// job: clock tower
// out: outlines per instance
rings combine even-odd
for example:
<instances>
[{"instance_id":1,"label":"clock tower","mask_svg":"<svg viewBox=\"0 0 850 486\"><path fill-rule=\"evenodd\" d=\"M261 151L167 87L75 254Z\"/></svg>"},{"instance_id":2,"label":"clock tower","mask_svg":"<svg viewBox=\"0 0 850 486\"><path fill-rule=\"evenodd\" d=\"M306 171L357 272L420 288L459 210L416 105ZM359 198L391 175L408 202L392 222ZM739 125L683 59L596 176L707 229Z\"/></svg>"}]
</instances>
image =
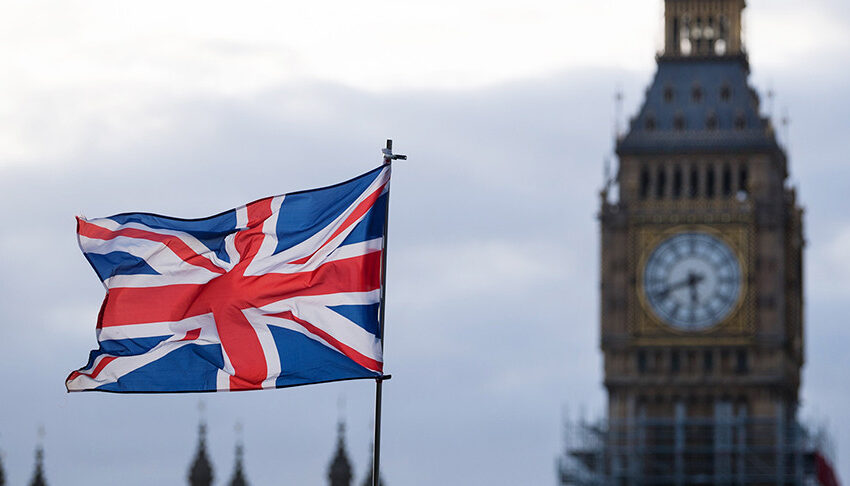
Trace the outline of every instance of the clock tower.
<instances>
[{"instance_id":1,"label":"clock tower","mask_svg":"<svg viewBox=\"0 0 850 486\"><path fill-rule=\"evenodd\" d=\"M696 390L722 405L727 395L734 410L773 415L783 408L790 417L796 406L802 355L802 250L801 209L797 206L794 191L787 187L787 160L769 120L760 116L758 95L748 84L749 65L740 40L742 0L666 0L666 49L658 58L658 69L645 101L616 148L620 163L616 181L620 193L614 202L605 190L601 208L601 332L611 416L627 415L626 410L634 407L636 412L669 409L672 416L678 402L687 402ZM649 394L646 385L659 384L675 401L664 405Z\"/></svg>"},{"instance_id":2,"label":"clock tower","mask_svg":"<svg viewBox=\"0 0 850 486\"><path fill-rule=\"evenodd\" d=\"M619 166L615 179L603 190L599 217L601 229L601 339L608 404L602 449L574 453L599 482L571 482L562 469L564 484L802 484L806 471L805 434L796 421L800 372L803 363L802 212L788 183L788 160L769 120L760 114L758 93L748 84L749 66L740 31L744 0L665 0L665 50L657 56L657 70L640 109L616 144Z\"/></svg>"}]
</instances>

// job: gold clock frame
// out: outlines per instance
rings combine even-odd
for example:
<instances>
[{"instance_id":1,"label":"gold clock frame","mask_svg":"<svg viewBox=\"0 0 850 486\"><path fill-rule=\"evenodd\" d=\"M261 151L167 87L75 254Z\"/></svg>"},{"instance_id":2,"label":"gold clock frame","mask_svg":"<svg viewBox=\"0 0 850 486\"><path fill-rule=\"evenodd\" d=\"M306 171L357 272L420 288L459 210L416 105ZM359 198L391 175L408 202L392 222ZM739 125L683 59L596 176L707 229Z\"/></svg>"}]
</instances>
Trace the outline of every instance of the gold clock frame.
<instances>
[{"instance_id":1,"label":"gold clock frame","mask_svg":"<svg viewBox=\"0 0 850 486\"><path fill-rule=\"evenodd\" d=\"M749 284L752 273L753 240L748 225L730 223L719 226L710 226L698 224L677 224L660 226L648 225L634 228L634 263L633 270L635 277L634 294L637 298L637 304L632 303L632 317L629 321L632 333L641 339L650 340L654 344L663 344L670 337L678 344L702 344L706 339L731 343L740 343L753 335L755 331L752 288ZM648 259L654 249L663 241L677 234L699 232L711 235L719 239L729 246L738 261L741 273L741 283L738 297L733 308L724 319L712 326L697 330L679 329L669 324L655 314L648 301L644 287L643 277ZM683 337L693 337L693 343L683 342Z\"/></svg>"}]
</instances>

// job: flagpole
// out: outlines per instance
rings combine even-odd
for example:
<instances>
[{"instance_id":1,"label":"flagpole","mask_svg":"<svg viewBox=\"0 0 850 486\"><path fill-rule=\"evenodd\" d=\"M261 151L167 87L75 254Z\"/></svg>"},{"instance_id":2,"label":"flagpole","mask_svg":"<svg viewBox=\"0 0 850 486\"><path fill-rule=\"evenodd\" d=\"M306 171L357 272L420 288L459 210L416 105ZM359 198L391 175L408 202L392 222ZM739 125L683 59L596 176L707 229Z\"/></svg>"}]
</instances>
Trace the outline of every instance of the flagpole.
<instances>
[{"instance_id":1,"label":"flagpole","mask_svg":"<svg viewBox=\"0 0 850 486\"><path fill-rule=\"evenodd\" d=\"M374 443L373 459L372 482L372 486L379 486L380 470L380 443L381 421L382 386L383 378L379 376L376 380L376 397Z\"/></svg>"},{"instance_id":2,"label":"flagpole","mask_svg":"<svg viewBox=\"0 0 850 486\"><path fill-rule=\"evenodd\" d=\"M376 377L376 395L375 420L372 480L372 486L379 486L380 476L380 448L382 405L382 385L384 380L390 379L391 375L383 375ZM387 198L385 209L385 217L383 229L381 273L381 285L378 336L383 350L384 337L385 315L386 273L389 210L389 192ZM392 139L386 139L386 148L382 150L383 156L383 164L391 168L393 160L406 160L406 155L396 155L392 153Z\"/></svg>"}]
</instances>

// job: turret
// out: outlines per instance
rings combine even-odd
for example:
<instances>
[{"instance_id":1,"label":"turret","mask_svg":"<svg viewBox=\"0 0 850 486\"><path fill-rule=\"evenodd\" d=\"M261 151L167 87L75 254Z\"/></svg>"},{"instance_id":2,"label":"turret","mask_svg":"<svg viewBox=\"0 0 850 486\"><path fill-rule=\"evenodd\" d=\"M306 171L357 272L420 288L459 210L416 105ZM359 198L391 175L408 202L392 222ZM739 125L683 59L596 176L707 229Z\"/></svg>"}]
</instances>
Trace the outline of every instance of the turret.
<instances>
[{"instance_id":1,"label":"turret","mask_svg":"<svg viewBox=\"0 0 850 486\"><path fill-rule=\"evenodd\" d=\"M43 448L40 444L36 449L35 456L35 467L32 478L30 482L30 486L46 486L47 484L45 477L43 466L43 462L44 456Z\"/></svg>"},{"instance_id":2,"label":"turret","mask_svg":"<svg viewBox=\"0 0 850 486\"><path fill-rule=\"evenodd\" d=\"M209 460L206 449L206 425L202 421L199 426L199 433L198 448L190 469L188 478L190 486L211 486L214 477L212 466Z\"/></svg>"},{"instance_id":3,"label":"turret","mask_svg":"<svg viewBox=\"0 0 850 486\"><path fill-rule=\"evenodd\" d=\"M229 484L231 486L247 486L248 483L244 475L243 466L243 446L241 442L236 444L235 457L235 465L233 474Z\"/></svg>"},{"instance_id":4,"label":"turret","mask_svg":"<svg viewBox=\"0 0 850 486\"><path fill-rule=\"evenodd\" d=\"M346 451L345 442L345 424L341 421L338 426L338 439L336 452L328 471L329 486L351 486L351 482L353 475L351 465Z\"/></svg>"}]
</instances>

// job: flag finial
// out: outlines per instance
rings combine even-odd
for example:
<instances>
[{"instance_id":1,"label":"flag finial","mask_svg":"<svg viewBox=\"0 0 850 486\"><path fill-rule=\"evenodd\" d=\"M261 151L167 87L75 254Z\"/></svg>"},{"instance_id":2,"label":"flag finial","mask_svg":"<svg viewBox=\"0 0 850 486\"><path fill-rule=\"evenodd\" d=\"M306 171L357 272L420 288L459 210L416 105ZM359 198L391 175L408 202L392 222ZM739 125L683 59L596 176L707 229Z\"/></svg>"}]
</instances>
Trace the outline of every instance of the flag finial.
<instances>
[{"instance_id":1,"label":"flag finial","mask_svg":"<svg viewBox=\"0 0 850 486\"><path fill-rule=\"evenodd\" d=\"M392 150L393 144L392 139L386 139L386 148L382 149L382 152L384 160L384 165L388 165L394 160L406 160L408 156L400 154L393 154Z\"/></svg>"}]
</instances>

